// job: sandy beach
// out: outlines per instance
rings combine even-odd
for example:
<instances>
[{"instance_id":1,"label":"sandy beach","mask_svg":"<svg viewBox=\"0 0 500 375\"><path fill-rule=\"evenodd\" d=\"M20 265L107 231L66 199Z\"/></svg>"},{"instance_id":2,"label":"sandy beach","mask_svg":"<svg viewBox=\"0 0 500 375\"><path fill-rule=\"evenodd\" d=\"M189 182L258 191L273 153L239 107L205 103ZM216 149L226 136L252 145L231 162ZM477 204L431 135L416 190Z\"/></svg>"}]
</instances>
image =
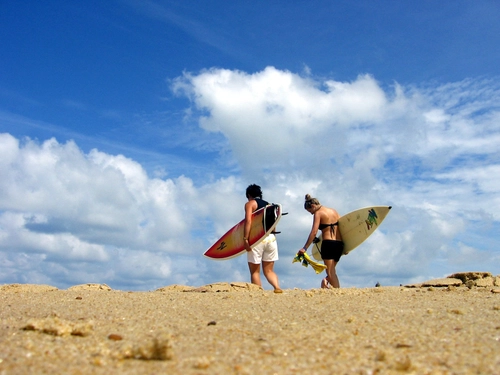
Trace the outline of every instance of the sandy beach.
<instances>
[{"instance_id":1,"label":"sandy beach","mask_svg":"<svg viewBox=\"0 0 500 375\"><path fill-rule=\"evenodd\" d=\"M461 283L435 286L417 285L410 287L351 288L333 290L285 290L281 295L246 283L218 283L197 288L174 285L149 292L115 291L103 284L86 284L63 290L43 285L8 284L0 286L0 374L160 374L480 374L500 374L500 286L482 287Z\"/></svg>"}]
</instances>

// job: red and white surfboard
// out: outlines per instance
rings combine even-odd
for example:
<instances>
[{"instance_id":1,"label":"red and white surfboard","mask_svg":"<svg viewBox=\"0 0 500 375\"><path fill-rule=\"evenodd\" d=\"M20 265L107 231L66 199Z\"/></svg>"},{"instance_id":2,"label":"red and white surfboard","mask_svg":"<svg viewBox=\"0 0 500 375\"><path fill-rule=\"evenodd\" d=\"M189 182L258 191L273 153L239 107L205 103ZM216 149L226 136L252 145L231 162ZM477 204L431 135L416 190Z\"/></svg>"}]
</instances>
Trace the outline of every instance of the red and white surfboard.
<instances>
[{"instance_id":1,"label":"red and white surfboard","mask_svg":"<svg viewBox=\"0 0 500 375\"><path fill-rule=\"evenodd\" d=\"M209 248L203 255L214 260L226 260L240 255L246 252L243 239L244 233L244 219L233 227ZM249 239L249 243L252 248L259 243L272 232L274 231L282 215L282 209L280 204L271 204L256 211L252 215L252 222Z\"/></svg>"}]
</instances>

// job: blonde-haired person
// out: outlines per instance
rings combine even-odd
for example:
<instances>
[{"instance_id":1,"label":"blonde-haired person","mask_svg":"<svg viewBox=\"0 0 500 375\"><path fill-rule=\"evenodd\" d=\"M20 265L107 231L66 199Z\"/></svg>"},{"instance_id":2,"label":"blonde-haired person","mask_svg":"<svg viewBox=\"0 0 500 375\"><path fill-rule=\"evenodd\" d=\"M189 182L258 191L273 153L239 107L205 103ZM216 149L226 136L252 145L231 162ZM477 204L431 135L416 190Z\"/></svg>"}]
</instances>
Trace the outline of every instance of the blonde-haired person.
<instances>
[{"instance_id":1,"label":"blonde-haired person","mask_svg":"<svg viewBox=\"0 0 500 375\"><path fill-rule=\"evenodd\" d=\"M305 198L304 208L314 216L313 223L311 231L303 248L298 251L299 255L305 253L307 249L313 242L319 229L322 231L322 245L320 250L322 259L327 267L327 277L322 280L321 288L329 288L328 284L335 288L339 288L340 284L336 272L335 268L341 257L343 252L344 246L340 232L338 228L338 221L340 217L338 213L335 209L326 207L321 205L317 198L313 198L308 193Z\"/></svg>"}]
</instances>

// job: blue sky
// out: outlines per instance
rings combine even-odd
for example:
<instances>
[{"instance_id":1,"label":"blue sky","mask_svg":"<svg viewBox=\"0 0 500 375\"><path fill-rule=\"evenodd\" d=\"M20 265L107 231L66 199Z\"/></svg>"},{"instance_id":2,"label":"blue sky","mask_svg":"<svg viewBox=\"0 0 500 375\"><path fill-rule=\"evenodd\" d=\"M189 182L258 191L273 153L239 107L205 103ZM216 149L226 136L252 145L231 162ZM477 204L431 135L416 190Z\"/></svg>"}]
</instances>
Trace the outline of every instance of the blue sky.
<instances>
[{"instance_id":1,"label":"blue sky","mask_svg":"<svg viewBox=\"0 0 500 375\"><path fill-rule=\"evenodd\" d=\"M42 283L64 288L80 283L101 282L122 290L149 290L171 284L202 285L218 281L249 281L245 256L219 263L201 257L204 250L243 216L244 190L249 183L261 184L266 199L281 203L289 214L280 222L278 274L283 288L319 287L320 277L290 261L304 243L311 227L311 217L302 207L307 192L342 214L368 205L390 205L395 207L374 236L339 262L338 273L342 286L400 285L463 271L485 271L500 274L500 157L500 67L500 4L495 1L297 1L118 1L47 1L1 2L0 13L0 283Z\"/></svg>"}]
</instances>

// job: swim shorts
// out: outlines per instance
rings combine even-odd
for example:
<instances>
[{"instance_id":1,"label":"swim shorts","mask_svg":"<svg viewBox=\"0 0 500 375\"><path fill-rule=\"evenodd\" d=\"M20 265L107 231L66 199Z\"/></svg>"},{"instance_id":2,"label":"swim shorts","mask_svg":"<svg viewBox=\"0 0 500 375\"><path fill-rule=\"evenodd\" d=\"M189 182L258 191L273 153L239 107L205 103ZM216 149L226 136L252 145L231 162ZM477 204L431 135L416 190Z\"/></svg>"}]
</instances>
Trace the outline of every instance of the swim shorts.
<instances>
[{"instance_id":1,"label":"swim shorts","mask_svg":"<svg viewBox=\"0 0 500 375\"><path fill-rule=\"evenodd\" d=\"M343 253L344 245L345 244L341 241L337 240L323 240L321 247L321 255L322 259L332 259L336 261L334 262L338 262Z\"/></svg>"},{"instance_id":2,"label":"swim shorts","mask_svg":"<svg viewBox=\"0 0 500 375\"><path fill-rule=\"evenodd\" d=\"M263 261L271 262L278 260L278 247L275 235L274 234L270 234L261 242L256 246L249 252L247 252L247 257L248 263L259 264Z\"/></svg>"}]
</instances>

